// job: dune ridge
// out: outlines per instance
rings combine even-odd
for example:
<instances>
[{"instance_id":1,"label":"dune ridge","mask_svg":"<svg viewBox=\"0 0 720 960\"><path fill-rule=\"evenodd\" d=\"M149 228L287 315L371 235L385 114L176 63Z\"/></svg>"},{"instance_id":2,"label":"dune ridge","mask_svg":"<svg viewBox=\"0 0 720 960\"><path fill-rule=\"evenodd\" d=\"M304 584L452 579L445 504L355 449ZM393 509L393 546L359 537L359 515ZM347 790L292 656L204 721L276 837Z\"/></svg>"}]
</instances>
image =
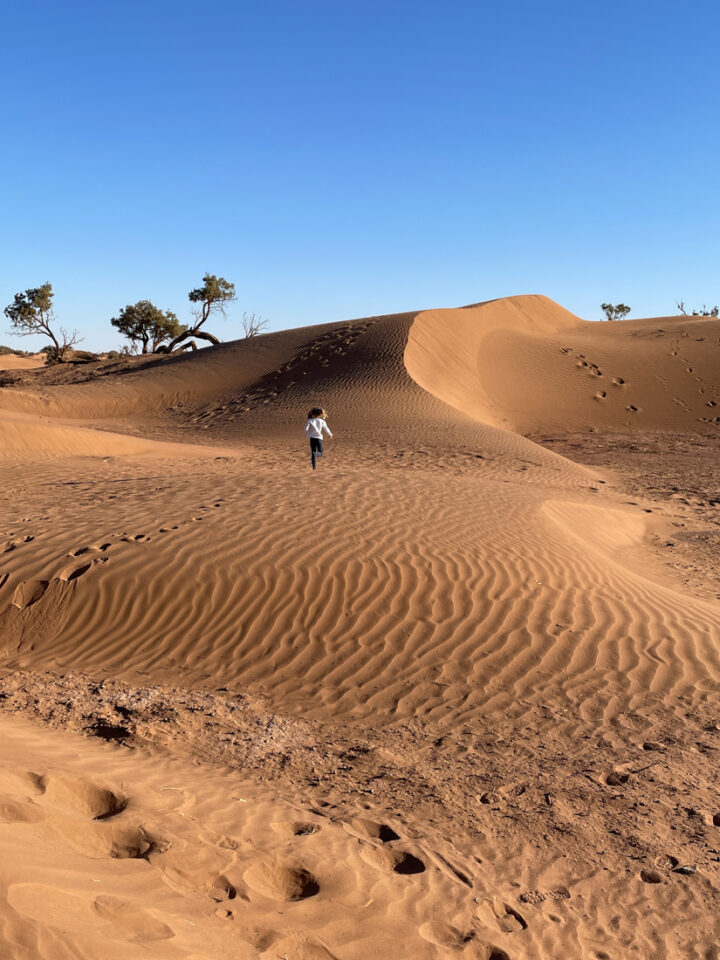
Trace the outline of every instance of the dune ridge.
<instances>
[{"instance_id":1,"label":"dune ridge","mask_svg":"<svg viewBox=\"0 0 720 960\"><path fill-rule=\"evenodd\" d=\"M369 732L395 766L417 765L431 783L428 746L447 742L444 832L463 822L456 849L386 844L363 821L402 832L365 786L366 810L337 771L359 767L360 752L307 780L344 809L342 834L326 824L323 835L356 837L351 850L333 840L317 860L302 857L294 833L281 857L274 843L232 866L220 856L211 889L247 890L249 917L240 939L246 956L355 959L389 951L396 919L407 957L552 958L561 949L580 957L652 955L658 923L679 957L701 957L710 941L701 924L668 932L684 903L692 917L709 916L720 881L710 845L682 839L702 862L702 892L688 888L665 865L655 901L631 862L633 828L645 870L657 870L662 849L652 829L635 821L644 783L656 819L668 806L681 759L660 776L657 797L640 760L628 761L639 736L660 744L657 764L665 764L683 725L712 713L720 671L720 602L693 594L648 545L653 538L675 536L677 521L650 497L628 496L614 472L574 462L522 435L664 431L713 437L718 431L720 327L715 318L664 318L609 324L586 323L543 296L522 296L460 308L372 317L269 335L178 358L92 373L44 370L0 392L6 502L0 520L0 646L3 677L85 676L133 690L159 683L185 705L167 716L172 731L192 714L186 697L217 691L262 698L268 731L310 723L347 738ZM159 898L146 911L111 884L91 902L72 883L44 895L14 876L8 930L29 957L28 930L40 930L39 956L71 957L31 904L46 895L56 914L80 917L68 941L89 952L82 926L163 955L206 957L200 942L179 936L180 900L167 911ZM302 429L306 410L318 402L327 408L334 436L316 473L311 472ZM197 880L183 853L157 849L150 856L179 898L191 896ZM322 879L332 860L346 864L348 905L370 911L318 920L335 895ZM602 752L603 773L593 774L604 797L582 793L582 742ZM624 893L602 904L604 841ZM300 818L261 787L263 818L291 823ZM423 837L422 788L419 784L402 830ZM23 700L19 686L6 695L51 723L63 712ZM277 902L298 904L299 926L277 920ZM607 839L614 803L622 806L624 835ZM679 806L667 813L679 838L691 829ZM261 914L273 917L272 937L250 935ZM557 741L557 758L544 785L543 752ZM471 750L478 791L469 797L473 774L455 766ZM562 869L563 835L573 838L573 869ZM108 832L108 843L141 844L142 836ZM380 878L418 879L421 887L388 887ZM636 812L621 799L631 777ZM198 806L215 822L210 791ZM71 780L69 755L53 776ZM580 865L583 846L593 845L589 868ZM499 789L485 783L491 757ZM519 809L528 826L507 826ZM91 700L92 679L75 687ZM600 826L592 804L601 804L606 826ZM611 925L624 903L629 917ZM196 798L203 788L187 770Z\"/></svg>"}]
</instances>

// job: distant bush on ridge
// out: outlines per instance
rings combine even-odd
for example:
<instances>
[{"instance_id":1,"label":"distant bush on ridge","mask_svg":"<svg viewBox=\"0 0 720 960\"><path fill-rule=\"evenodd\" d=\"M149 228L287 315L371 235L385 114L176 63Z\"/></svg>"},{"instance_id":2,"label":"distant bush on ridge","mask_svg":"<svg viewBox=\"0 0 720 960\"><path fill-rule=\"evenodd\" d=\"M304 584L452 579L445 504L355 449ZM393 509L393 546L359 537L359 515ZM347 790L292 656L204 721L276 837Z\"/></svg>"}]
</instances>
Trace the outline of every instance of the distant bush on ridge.
<instances>
[{"instance_id":1,"label":"distant bush on ridge","mask_svg":"<svg viewBox=\"0 0 720 960\"><path fill-rule=\"evenodd\" d=\"M686 316L690 315L695 316L718 317L720 313L720 308L716 305L709 309L704 303L701 309L693 309L689 314L686 308L684 300L680 300L675 304L682 315Z\"/></svg>"},{"instance_id":2,"label":"distant bush on ridge","mask_svg":"<svg viewBox=\"0 0 720 960\"><path fill-rule=\"evenodd\" d=\"M602 303L601 308L605 314L606 320L611 321L624 319L631 311L631 307L622 303L615 305L608 303Z\"/></svg>"}]
</instances>

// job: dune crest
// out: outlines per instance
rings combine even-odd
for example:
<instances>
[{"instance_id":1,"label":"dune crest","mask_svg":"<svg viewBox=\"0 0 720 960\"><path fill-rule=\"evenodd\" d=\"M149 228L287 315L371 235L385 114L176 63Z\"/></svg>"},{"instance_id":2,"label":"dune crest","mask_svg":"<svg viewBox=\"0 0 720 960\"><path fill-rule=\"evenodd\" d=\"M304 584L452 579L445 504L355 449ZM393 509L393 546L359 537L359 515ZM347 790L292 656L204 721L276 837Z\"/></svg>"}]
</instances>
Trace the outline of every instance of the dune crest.
<instances>
[{"instance_id":1,"label":"dune crest","mask_svg":"<svg viewBox=\"0 0 720 960\"><path fill-rule=\"evenodd\" d=\"M715 432L720 424L720 394L717 371L720 364L720 319L709 317L676 317L629 320L616 323L583 321L544 296L531 295L507 298L460 309L426 311L418 315L410 331L404 358L408 371L419 384L444 401L486 423L522 433L649 429L671 431Z\"/></svg>"},{"instance_id":2,"label":"dune crest","mask_svg":"<svg viewBox=\"0 0 720 960\"><path fill-rule=\"evenodd\" d=\"M65 729L43 743L44 729L9 734L0 753L0 837L9 853L0 867L0 929L21 960L103 955L214 958L237 948L243 956L363 959L368 956L534 960L539 956L650 956L661 928L678 958L706 955L720 870L711 854L720 817L713 798L717 687L720 676L720 602L686 587L679 555L702 576L701 555L680 552L693 530L712 543L716 503L709 474L691 495L660 480L630 492L617 471L573 461L524 434L611 438L625 452L668 429L709 452L718 434L720 326L713 317L586 323L543 296L521 296L461 308L378 316L277 333L180 357L14 373L17 382L0 390L0 445L5 494L0 512L0 707ZM304 414L317 403L327 408L333 436L315 473L310 468ZM95 739L84 753L78 730Z\"/></svg>"}]
</instances>

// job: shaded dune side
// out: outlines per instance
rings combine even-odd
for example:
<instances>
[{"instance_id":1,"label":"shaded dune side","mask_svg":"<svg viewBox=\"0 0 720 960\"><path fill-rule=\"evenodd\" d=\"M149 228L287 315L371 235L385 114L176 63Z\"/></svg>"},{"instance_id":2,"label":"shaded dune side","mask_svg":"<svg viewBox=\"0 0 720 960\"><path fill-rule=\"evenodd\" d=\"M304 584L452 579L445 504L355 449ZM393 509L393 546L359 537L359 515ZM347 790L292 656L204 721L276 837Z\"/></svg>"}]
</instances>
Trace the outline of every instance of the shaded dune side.
<instances>
[{"instance_id":1,"label":"shaded dune side","mask_svg":"<svg viewBox=\"0 0 720 960\"><path fill-rule=\"evenodd\" d=\"M407 369L418 383L448 403L486 422L523 433L642 429L715 433L720 425L720 319L704 317L667 317L609 323L585 322L545 297L533 295L507 298L457 310L437 310L420 313L411 330L405 354Z\"/></svg>"},{"instance_id":2,"label":"shaded dune side","mask_svg":"<svg viewBox=\"0 0 720 960\"><path fill-rule=\"evenodd\" d=\"M69 419L94 420L132 414L136 416L170 408L175 404L222 395L225 391L249 386L263 376L281 366L306 340L313 340L334 323L273 333L243 341L232 341L215 347L170 357L149 357L138 365L119 369L94 379L90 378L68 385L41 386L28 390L0 388L0 408Z\"/></svg>"}]
</instances>

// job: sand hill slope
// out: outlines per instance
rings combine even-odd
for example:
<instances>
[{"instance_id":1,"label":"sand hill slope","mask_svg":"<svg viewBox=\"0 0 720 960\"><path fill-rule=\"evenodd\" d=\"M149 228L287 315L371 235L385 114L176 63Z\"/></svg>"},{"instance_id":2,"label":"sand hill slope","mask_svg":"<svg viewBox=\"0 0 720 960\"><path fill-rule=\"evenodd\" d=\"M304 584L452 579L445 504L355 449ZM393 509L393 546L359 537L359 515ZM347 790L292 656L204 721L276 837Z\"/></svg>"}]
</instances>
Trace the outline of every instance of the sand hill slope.
<instances>
[{"instance_id":1,"label":"sand hill slope","mask_svg":"<svg viewBox=\"0 0 720 960\"><path fill-rule=\"evenodd\" d=\"M461 310L438 310L422 313L413 325L405 353L406 368L418 383L453 406L486 422L524 433L555 431L645 429L669 431L715 429L720 422L720 399L718 388L720 319L701 317L668 317L610 323L584 322L545 297L525 296L490 302Z\"/></svg>"},{"instance_id":2,"label":"sand hill slope","mask_svg":"<svg viewBox=\"0 0 720 960\"><path fill-rule=\"evenodd\" d=\"M18 648L11 662L142 671L156 662L183 683L221 671L225 679L251 680L312 712L388 709L392 713L456 716L479 705L545 696L548 688L585 704L631 698L635 691L689 689L716 679L717 609L684 597L682 617L671 582L638 574L635 564L649 516L599 495L603 479L493 423L514 416L510 386L502 403L488 387L488 370L501 368L494 346L514 338L526 343L505 360L505 380L520 397L532 367L523 359L532 346L540 374L525 415L526 425L553 425L562 417L598 428L614 408L619 426L629 414L613 399L595 402L592 392L614 372L607 353L623 354L623 396L649 367L646 332L656 321L632 325L585 324L545 298L521 297L461 310L398 315L273 335L256 344L234 344L131 375L129 381L49 387L40 395L5 391L2 400L62 413L51 449L77 451L78 436L102 439L101 455L132 453L138 441L68 427L68 414L101 417L118 431L124 422L106 415L126 403L124 426L148 436L238 445L231 460L210 449L185 481L174 480L172 467L85 461L79 469L93 496L90 527L80 527L63 494L61 515L28 548L8 550L0 602L7 643ZM658 361L644 379L657 383L656 398L641 394L645 419L672 416L688 428L715 429L695 416L717 393L710 362L701 381L683 372L681 404L661 385L670 375ZM308 473L301 430L303 410L318 400L329 408L336 437L326 471ZM591 339L607 344L596 371L577 366L574 352ZM717 353L716 320L680 322L705 335L695 348ZM25 446L44 448L48 434L26 427ZM25 603L26 583L45 585L42 598ZM663 642L672 624L672 645L660 664L654 646ZM122 498L113 495L118 468L128 471ZM0 429L17 431L17 422L6 417ZM666 350L665 366L675 365L674 348ZM682 337L678 323L666 348Z\"/></svg>"},{"instance_id":3,"label":"sand hill slope","mask_svg":"<svg viewBox=\"0 0 720 960\"><path fill-rule=\"evenodd\" d=\"M395 848L370 835L349 853L329 820L311 873L343 860L355 880L294 913L292 930L273 913L273 937L250 935L279 889L302 888L300 839L268 845L267 858L228 860L213 840L212 865L191 875L247 891L241 956L352 960L375 956L511 958L601 957L603 939L647 951L604 956L692 956L704 941L690 929L667 933L672 951L653 954L652 927L678 894L665 884L654 905L634 907L612 932L620 901L602 905L604 842L613 812L603 822L548 800L586 762L578 751L575 769L533 781L542 813L568 822L567 865L558 833L532 833L533 807L522 808L529 825L506 825L528 788L515 773L501 802L481 780L481 739L494 730L509 752L529 725L546 744L527 743L519 760L540 769L548 740L597 743L599 728L619 751L626 717L678 726L691 708L712 702L720 675L720 603L687 593L647 548L645 538L669 527L657 505L623 497L610 475L571 462L521 435L541 431L672 430L713 434L720 402L720 322L711 318L679 318L590 325L542 296L494 301L467 308L376 317L274 334L156 363L73 383L42 379L0 391L0 440L7 497L0 520L0 647L3 671L49 671L144 687L257 696L287 724L314 723L317 731L388 729L383 761L410 781L432 742L448 762L435 779L452 781L470 753L477 768L444 803L464 817L454 854L437 835L423 847L396 848L423 861L421 885L397 887ZM207 958L200 941L178 939L183 920L201 922L169 901L149 919L118 885L100 902L77 890L54 897L56 913L95 917L94 937L109 929L159 956ZM317 472L311 472L302 427L308 406L327 406L334 437ZM70 937L75 955L46 933L38 956L87 956L96 943L81 942L79 918ZM685 913L699 924L718 878L709 874L705 886L682 895ZM34 890L12 890L13 910L39 924ZM616 876L629 898L646 894L632 865ZM33 801L54 824L56 803L47 796L48 769ZM592 776L627 783L625 754ZM497 820L473 821L481 792L503 812ZM660 857L656 829L636 823L637 843ZM396 833L418 839L433 831L410 814ZM257 843L258 819L239 829L236 851ZM314 906L343 902L337 923L320 921ZM228 830L206 797L199 807L224 837ZM361 752L327 771L328 791L342 768L360 764ZM188 894L188 865L167 874ZM32 955L14 913L11 935ZM192 725L182 735L205 744L203 728ZM291 767L312 738L286 751ZM383 912L352 913L370 902L384 904ZM512 884L524 884L526 907L519 906ZM88 779L82 762L72 778Z\"/></svg>"}]
</instances>

